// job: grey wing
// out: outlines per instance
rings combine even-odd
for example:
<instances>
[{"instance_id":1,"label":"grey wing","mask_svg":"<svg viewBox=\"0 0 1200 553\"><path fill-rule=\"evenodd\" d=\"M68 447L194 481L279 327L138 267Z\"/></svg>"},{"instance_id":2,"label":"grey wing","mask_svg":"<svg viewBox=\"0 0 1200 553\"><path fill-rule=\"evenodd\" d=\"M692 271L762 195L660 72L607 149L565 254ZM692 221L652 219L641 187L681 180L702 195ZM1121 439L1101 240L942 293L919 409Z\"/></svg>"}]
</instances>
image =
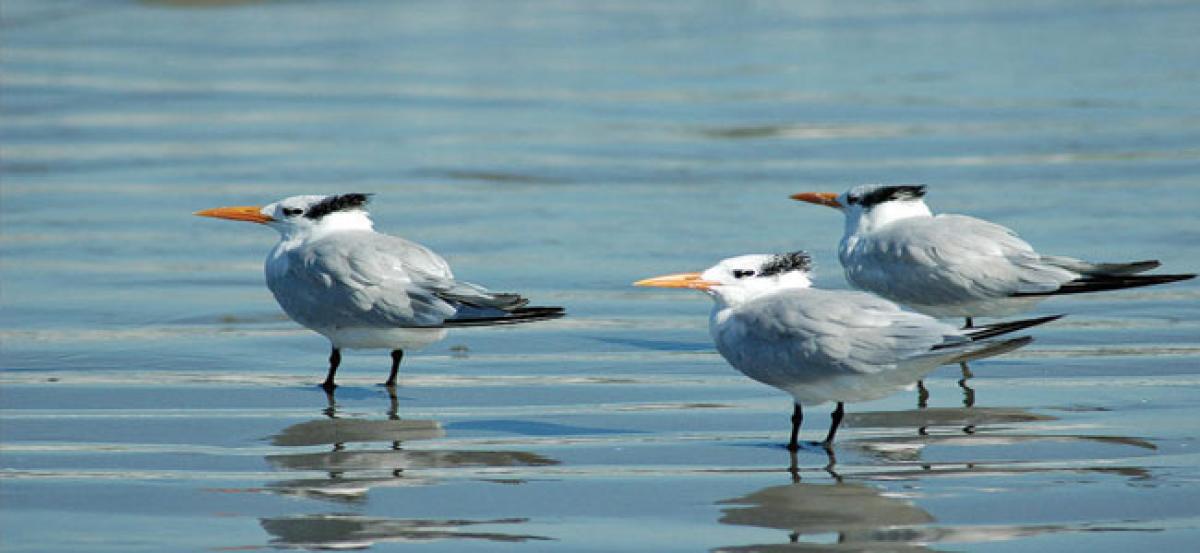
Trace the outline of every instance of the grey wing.
<instances>
[{"instance_id":1,"label":"grey wing","mask_svg":"<svg viewBox=\"0 0 1200 553\"><path fill-rule=\"evenodd\" d=\"M930 305L959 303L1006 297L1016 293L1043 292L1052 290L1078 276L1069 270L1047 262L1028 244L1007 228L975 218L958 215L941 215L933 218L905 220L887 226L859 241L850 252L842 252L842 260L848 278L855 286L876 292L905 303Z\"/></svg>"},{"instance_id":2,"label":"grey wing","mask_svg":"<svg viewBox=\"0 0 1200 553\"><path fill-rule=\"evenodd\" d=\"M423 284L427 281L453 279L444 260L423 246L403 239L369 232L336 234L287 252L285 269L273 279L268 270L268 283L284 310L300 323L313 328L436 326L455 313L454 306L438 297Z\"/></svg>"},{"instance_id":3,"label":"grey wing","mask_svg":"<svg viewBox=\"0 0 1200 553\"><path fill-rule=\"evenodd\" d=\"M772 381L770 372L794 370L798 367L820 367L830 373L863 374L887 370L904 360L928 353L934 345L966 340L957 329L924 315L901 310L896 304L866 293L814 290L810 289L773 295L760 301L749 302L735 312L742 335L738 337L742 358L738 360Z\"/></svg>"},{"instance_id":4,"label":"grey wing","mask_svg":"<svg viewBox=\"0 0 1200 553\"><path fill-rule=\"evenodd\" d=\"M275 295L288 314L306 326L371 327L421 327L440 326L448 320L495 316L525 304L526 300L514 294L494 294L479 286L455 280L445 260L424 246L401 238L370 232L357 233L341 233L317 241L289 253L286 276L282 279L290 293Z\"/></svg>"}]
</instances>

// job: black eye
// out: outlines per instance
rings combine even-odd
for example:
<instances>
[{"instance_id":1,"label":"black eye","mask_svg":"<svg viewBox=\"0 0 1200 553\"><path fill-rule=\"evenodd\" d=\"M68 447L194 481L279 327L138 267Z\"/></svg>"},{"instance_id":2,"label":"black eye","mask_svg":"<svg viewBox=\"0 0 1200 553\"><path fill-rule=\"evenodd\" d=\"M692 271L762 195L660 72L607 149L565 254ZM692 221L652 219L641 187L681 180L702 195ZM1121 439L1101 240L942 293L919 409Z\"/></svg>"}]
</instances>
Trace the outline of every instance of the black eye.
<instances>
[{"instance_id":1,"label":"black eye","mask_svg":"<svg viewBox=\"0 0 1200 553\"><path fill-rule=\"evenodd\" d=\"M751 277L755 275L755 270L744 270L736 269L731 273L735 278L740 279L746 277Z\"/></svg>"},{"instance_id":2,"label":"black eye","mask_svg":"<svg viewBox=\"0 0 1200 553\"><path fill-rule=\"evenodd\" d=\"M851 195L847 196L847 203L854 205L857 204L860 204L862 200L860 196L855 195Z\"/></svg>"},{"instance_id":3,"label":"black eye","mask_svg":"<svg viewBox=\"0 0 1200 553\"><path fill-rule=\"evenodd\" d=\"M282 211L284 215L290 217L299 215L303 213L303 210L298 208L284 208Z\"/></svg>"}]
</instances>

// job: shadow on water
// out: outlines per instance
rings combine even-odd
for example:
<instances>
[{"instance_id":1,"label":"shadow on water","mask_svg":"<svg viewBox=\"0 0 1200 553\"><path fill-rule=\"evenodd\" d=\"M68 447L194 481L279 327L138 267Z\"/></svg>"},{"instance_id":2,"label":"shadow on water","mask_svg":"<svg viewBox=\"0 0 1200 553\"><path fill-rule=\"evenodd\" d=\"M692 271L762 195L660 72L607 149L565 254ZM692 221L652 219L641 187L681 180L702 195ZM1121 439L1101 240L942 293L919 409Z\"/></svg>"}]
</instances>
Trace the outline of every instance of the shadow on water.
<instances>
[{"instance_id":1,"label":"shadow on water","mask_svg":"<svg viewBox=\"0 0 1200 553\"><path fill-rule=\"evenodd\" d=\"M1017 444L1072 444L1091 449L1083 452L1085 457L1095 457L1099 452L1092 446L1129 446L1149 452L1157 450L1157 446L1149 440L1136 437L1103 435L1030 433L1019 429L1025 423L1049 423L1060 420L1055 416L1036 413L1023 408L983 407L964 407L960 408L920 408L912 410L849 413L845 417L844 426L883 435L836 441L834 450L853 450L885 462L921 461L921 452L931 446L975 448L997 446L1000 455L1007 451L1016 455L1027 455L1028 451L1013 452L1003 447ZM804 451L825 452L820 443L805 442ZM913 431L908 435L895 434L896 430ZM779 443L753 444L775 448Z\"/></svg>"},{"instance_id":2,"label":"shadow on water","mask_svg":"<svg viewBox=\"0 0 1200 553\"><path fill-rule=\"evenodd\" d=\"M990 452L1001 459L1013 455L1028 455L1030 446L1046 449L1042 458L1051 458L1057 456L1091 458L1104 454L1098 448L1113 446L1137 448L1145 453L1157 450L1157 446L1145 439L1136 437L1080 434L1030 433L1017 431L1016 426L1024 423L1053 422L1059 418L1016 408L974 408L929 408L906 411L859 413L847 417L850 425L859 428L916 428L916 435L883 437L846 441L842 447L853 448L882 462L927 462L923 457L925 451L932 446L943 448L966 448L965 451L978 451L988 447L998 448ZM1024 445L1020 452L1013 451L1012 445ZM954 432L946 432L945 428L955 428Z\"/></svg>"}]
</instances>

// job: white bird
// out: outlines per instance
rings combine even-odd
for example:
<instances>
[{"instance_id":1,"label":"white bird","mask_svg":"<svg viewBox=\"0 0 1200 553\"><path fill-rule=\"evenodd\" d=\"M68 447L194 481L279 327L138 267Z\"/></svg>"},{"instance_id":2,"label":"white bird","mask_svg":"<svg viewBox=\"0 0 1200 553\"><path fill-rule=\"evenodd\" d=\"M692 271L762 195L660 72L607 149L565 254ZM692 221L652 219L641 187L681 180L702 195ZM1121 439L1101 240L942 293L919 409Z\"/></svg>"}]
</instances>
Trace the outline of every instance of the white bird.
<instances>
[{"instance_id":1,"label":"white bird","mask_svg":"<svg viewBox=\"0 0 1200 553\"><path fill-rule=\"evenodd\" d=\"M802 418L801 404L837 403L824 445L830 447L844 413L843 403L876 399L913 384L938 366L992 356L1016 349L1032 341L1030 337L992 339L1000 335L1060 318L1056 316L995 324L966 331L921 314L903 310L896 304L865 292L813 290L809 276L811 260L803 251L779 255L747 255L726 259L701 273L672 274L638 281L635 286L696 289L708 293L715 302L709 321L710 333L719 352L734 368L753 379L791 394L795 401L789 450L798 450L798 434Z\"/></svg>"},{"instance_id":2,"label":"white bird","mask_svg":"<svg viewBox=\"0 0 1200 553\"><path fill-rule=\"evenodd\" d=\"M376 232L364 207L370 195L354 193L337 195L296 195L265 206L234 206L197 211L195 215L264 224L278 231L282 238L270 252L265 262L266 284L287 315L300 324L327 337L332 345L327 376L322 385L329 392L335 388L334 377L341 360L341 349L391 349L392 369L385 385L394 387L404 350L420 348L445 337L447 328L511 324L558 318L564 315L562 307L526 307L528 300L514 293L495 293L477 285L456 280L445 260L428 248L408 240Z\"/></svg>"},{"instance_id":3,"label":"white bird","mask_svg":"<svg viewBox=\"0 0 1200 553\"><path fill-rule=\"evenodd\" d=\"M869 291L923 313L937 317L965 317L967 328L972 326L974 317L1008 315L1024 311L1048 296L1130 288L1171 282L1193 278L1195 274L1139 275L1161 264L1155 260L1120 263L1094 263L1068 257L1040 254L1008 228L970 216L945 214L935 216L923 201L925 186L862 185L842 193L808 192L791 195L793 199L840 209L845 217L845 231L837 251L847 279L856 288Z\"/></svg>"}]
</instances>

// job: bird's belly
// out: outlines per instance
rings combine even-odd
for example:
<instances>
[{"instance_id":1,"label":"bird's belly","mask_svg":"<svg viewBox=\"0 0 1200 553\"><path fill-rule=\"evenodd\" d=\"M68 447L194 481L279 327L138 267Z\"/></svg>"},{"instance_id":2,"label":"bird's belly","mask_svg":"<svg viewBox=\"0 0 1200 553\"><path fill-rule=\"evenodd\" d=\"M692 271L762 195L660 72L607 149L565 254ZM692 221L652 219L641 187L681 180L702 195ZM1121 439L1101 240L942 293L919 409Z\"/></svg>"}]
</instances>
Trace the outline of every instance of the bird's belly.
<instances>
[{"instance_id":1,"label":"bird's belly","mask_svg":"<svg viewBox=\"0 0 1200 553\"><path fill-rule=\"evenodd\" d=\"M446 329L442 328L359 328L348 327L332 329L313 328L318 332L330 339L334 346L339 348L362 349L387 349L418 350L443 339L446 335Z\"/></svg>"},{"instance_id":2,"label":"bird's belly","mask_svg":"<svg viewBox=\"0 0 1200 553\"><path fill-rule=\"evenodd\" d=\"M879 366L875 372L858 372L837 367L829 363L812 360L749 359L745 357L727 357L733 366L748 377L791 394L802 405L816 405L828 402L852 402L867 401L882 398L910 386L937 367L937 363L917 361L895 365Z\"/></svg>"},{"instance_id":3,"label":"bird's belly","mask_svg":"<svg viewBox=\"0 0 1200 553\"><path fill-rule=\"evenodd\" d=\"M873 400L888 396L915 383L916 379L896 379L895 375L879 374L843 374L780 387L794 397L796 401L804 405L816 405L828 402L856 402Z\"/></svg>"}]
</instances>

